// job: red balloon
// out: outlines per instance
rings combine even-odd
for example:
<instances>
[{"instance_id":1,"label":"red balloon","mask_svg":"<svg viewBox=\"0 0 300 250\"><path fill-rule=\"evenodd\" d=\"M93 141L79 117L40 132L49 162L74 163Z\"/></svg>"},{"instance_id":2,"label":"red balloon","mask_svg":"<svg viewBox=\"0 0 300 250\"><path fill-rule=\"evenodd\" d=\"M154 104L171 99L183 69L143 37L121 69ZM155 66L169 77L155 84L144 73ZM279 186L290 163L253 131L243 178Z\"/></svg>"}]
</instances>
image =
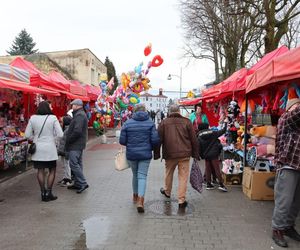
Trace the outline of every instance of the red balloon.
<instances>
[{"instance_id":1,"label":"red balloon","mask_svg":"<svg viewBox=\"0 0 300 250\"><path fill-rule=\"evenodd\" d=\"M156 55L152 60L151 65L152 67L156 67L160 66L163 62L163 60L161 56L160 55Z\"/></svg>"},{"instance_id":2,"label":"red balloon","mask_svg":"<svg viewBox=\"0 0 300 250\"><path fill-rule=\"evenodd\" d=\"M152 49L152 45L150 43L149 45L145 47L144 51L144 55L147 56L151 53Z\"/></svg>"}]
</instances>

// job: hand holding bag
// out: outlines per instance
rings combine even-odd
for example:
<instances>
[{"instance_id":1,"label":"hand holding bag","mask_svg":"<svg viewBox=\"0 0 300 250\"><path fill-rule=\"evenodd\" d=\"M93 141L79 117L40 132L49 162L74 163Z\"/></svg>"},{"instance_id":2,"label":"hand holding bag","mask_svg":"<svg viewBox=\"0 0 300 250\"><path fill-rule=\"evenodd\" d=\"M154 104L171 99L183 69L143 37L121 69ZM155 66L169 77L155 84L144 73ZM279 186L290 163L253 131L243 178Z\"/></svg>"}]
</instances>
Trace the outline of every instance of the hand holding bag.
<instances>
[{"instance_id":1,"label":"hand holding bag","mask_svg":"<svg viewBox=\"0 0 300 250\"><path fill-rule=\"evenodd\" d=\"M196 159L194 159L193 162L191 171L190 176L190 183L193 188L200 193L202 193L203 189L203 182L204 182L201 170L198 163Z\"/></svg>"},{"instance_id":2,"label":"hand holding bag","mask_svg":"<svg viewBox=\"0 0 300 250\"><path fill-rule=\"evenodd\" d=\"M33 155L36 151L36 143L32 142L34 143L30 144L28 151L29 154ZM49 116L48 114L43 124L40 132L38 136L38 138L39 138L42 132L47 119Z\"/></svg>"},{"instance_id":3,"label":"hand holding bag","mask_svg":"<svg viewBox=\"0 0 300 250\"><path fill-rule=\"evenodd\" d=\"M116 154L115 159L115 169L119 171L125 170L125 169L129 168L129 167L126 156L126 152L122 147L119 152Z\"/></svg>"}]
</instances>

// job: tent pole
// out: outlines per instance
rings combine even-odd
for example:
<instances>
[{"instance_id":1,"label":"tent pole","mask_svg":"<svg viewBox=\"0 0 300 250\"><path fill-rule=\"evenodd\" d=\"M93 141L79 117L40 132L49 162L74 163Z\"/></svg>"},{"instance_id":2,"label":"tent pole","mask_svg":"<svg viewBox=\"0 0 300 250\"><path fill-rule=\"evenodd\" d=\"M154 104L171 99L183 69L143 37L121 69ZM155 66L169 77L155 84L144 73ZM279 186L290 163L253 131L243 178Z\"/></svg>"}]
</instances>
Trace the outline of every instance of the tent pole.
<instances>
[{"instance_id":1,"label":"tent pole","mask_svg":"<svg viewBox=\"0 0 300 250\"><path fill-rule=\"evenodd\" d=\"M30 95L28 92L28 98L27 102L28 100L27 107L27 121L29 121L30 116L29 112L30 114Z\"/></svg>"},{"instance_id":2,"label":"tent pole","mask_svg":"<svg viewBox=\"0 0 300 250\"><path fill-rule=\"evenodd\" d=\"M244 123L245 127L244 138L244 147L243 156L244 154L243 161L243 167L246 167L247 161L246 162L247 146L247 137L248 137L247 133L248 129L247 131L248 123L248 96L249 95L245 94L245 118Z\"/></svg>"}]
</instances>

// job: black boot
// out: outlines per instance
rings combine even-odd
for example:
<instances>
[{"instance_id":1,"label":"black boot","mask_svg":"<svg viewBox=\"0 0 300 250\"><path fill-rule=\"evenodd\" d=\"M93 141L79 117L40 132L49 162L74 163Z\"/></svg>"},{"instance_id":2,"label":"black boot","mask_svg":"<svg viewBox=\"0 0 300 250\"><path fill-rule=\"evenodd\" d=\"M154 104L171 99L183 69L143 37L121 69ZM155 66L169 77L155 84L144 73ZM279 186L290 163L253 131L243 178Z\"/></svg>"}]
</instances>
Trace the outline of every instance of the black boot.
<instances>
[{"instance_id":1,"label":"black boot","mask_svg":"<svg viewBox=\"0 0 300 250\"><path fill-rule=\"evenodd\" d=\"M272 238L277 245L281 247L288 247L288 244L286 240L285 241L283 234L284 236L284 231L282 230L273 230L272 237Z\"/></svg>"},{"instance_id":2,"label":"black boot","mask_svg":"<svg viewBox=\"0 0 300 250\"><path fill-rule=\"evenodd\" d=\"M48 201L47 196L46 192L47 194L46 190L41 190L41 200L45 202L47 202Z\"/></svg>"},{"instance_id":3,"label":"black boot","mask_svg":"<svg viewBox=\"0 0 300 250\"><path fill-rule=\"evenodd\" d=\"M50 189L49 188L46 192L46 197L47 201L52 201L57 199L57 196L55 196L52 194L52 190Z\"/></svg>"}]
</instances>

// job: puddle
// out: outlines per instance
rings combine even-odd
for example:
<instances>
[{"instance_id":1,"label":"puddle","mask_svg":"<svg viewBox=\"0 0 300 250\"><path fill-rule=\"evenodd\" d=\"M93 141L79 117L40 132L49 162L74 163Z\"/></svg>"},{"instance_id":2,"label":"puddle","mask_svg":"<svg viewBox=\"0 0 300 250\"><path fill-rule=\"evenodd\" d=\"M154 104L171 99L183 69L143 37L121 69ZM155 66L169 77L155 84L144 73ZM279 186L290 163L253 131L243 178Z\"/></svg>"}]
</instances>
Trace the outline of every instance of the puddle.
<instances>
[{"instance_id":1,"label":"puddle","mask_svg":"<svg viewBox=\"0 0 300 250\"><path fill-rule=\"evenodd\" d=\"M192 214L194 208L189 202L188 206L184 209L179 209L177 200L156 200L147 203L147 208L148 208L150 212L160 215L173 216L179 215L180 216Z\"/></svg>"},{"instance_id":2,"label":"puddle","mask_svg":"<svg viewBox=\"0 0 300 250\"><path fill-rule=\"evenodd\" d=\"M87 219L83 221L82 225L83 227L84 232L85 233L81 234L79 241L76 243L79 248L78 244L80 242L82 249L99 249L100 244L104 244L108 237L110 224L108 217L95 216Z\"/></svg>"}]
</instances>

